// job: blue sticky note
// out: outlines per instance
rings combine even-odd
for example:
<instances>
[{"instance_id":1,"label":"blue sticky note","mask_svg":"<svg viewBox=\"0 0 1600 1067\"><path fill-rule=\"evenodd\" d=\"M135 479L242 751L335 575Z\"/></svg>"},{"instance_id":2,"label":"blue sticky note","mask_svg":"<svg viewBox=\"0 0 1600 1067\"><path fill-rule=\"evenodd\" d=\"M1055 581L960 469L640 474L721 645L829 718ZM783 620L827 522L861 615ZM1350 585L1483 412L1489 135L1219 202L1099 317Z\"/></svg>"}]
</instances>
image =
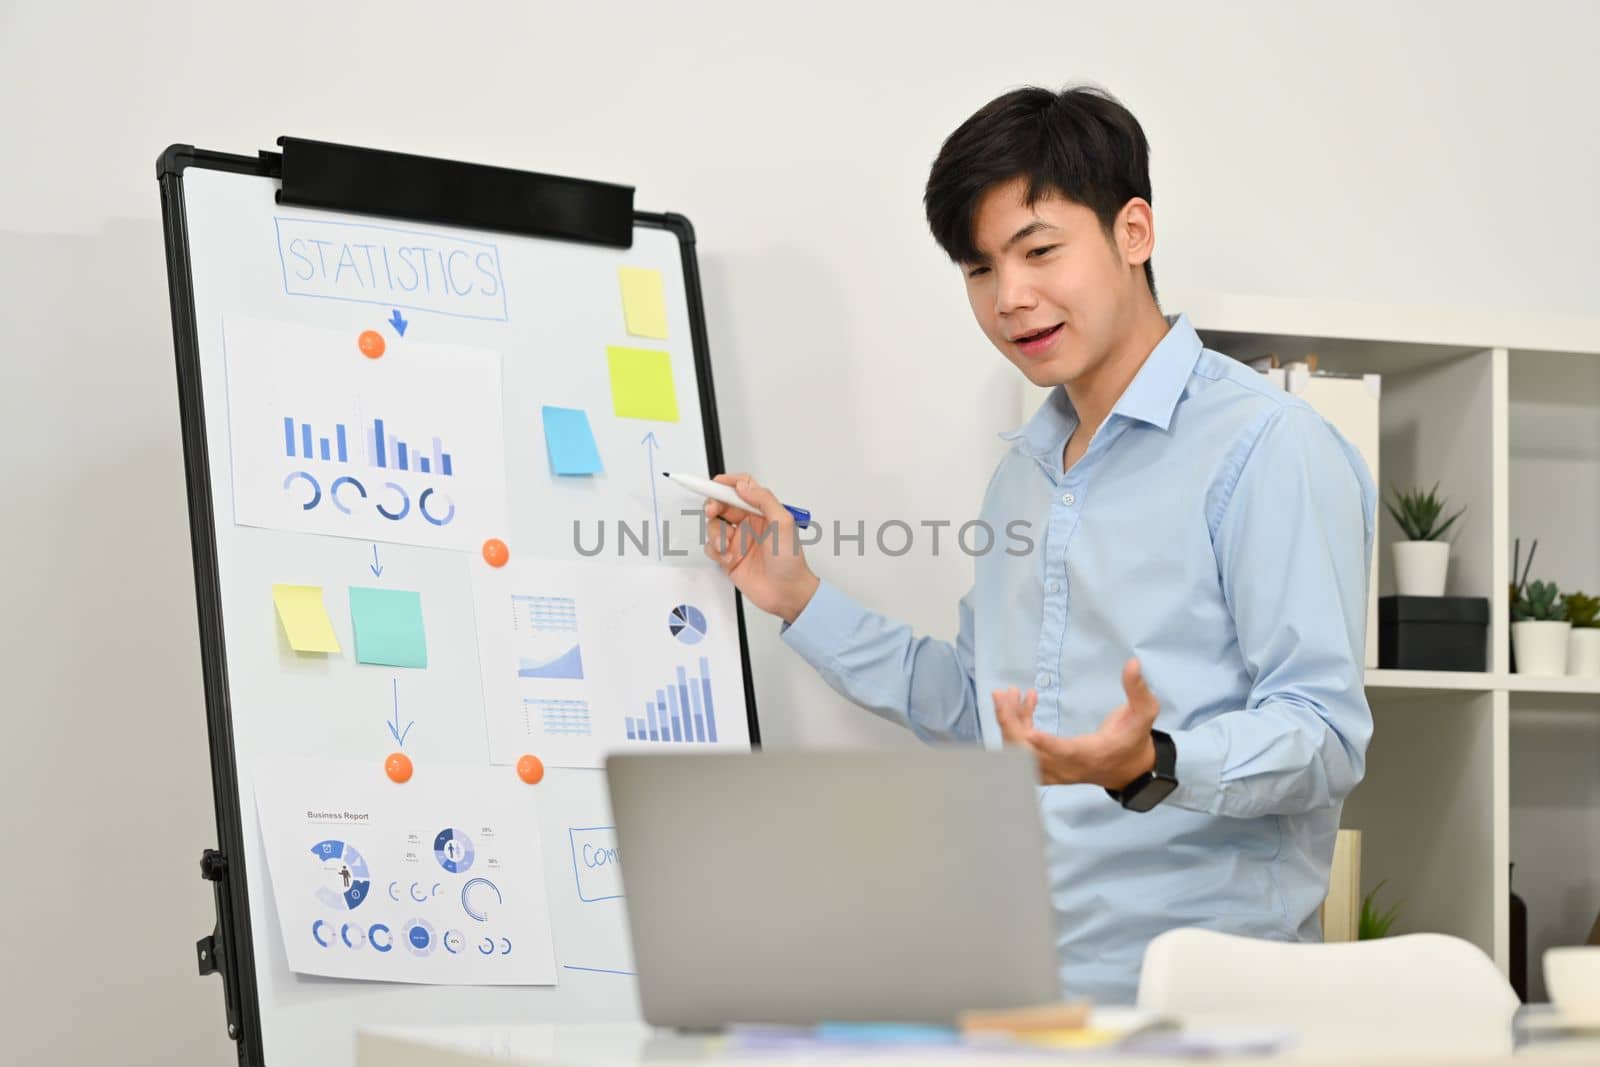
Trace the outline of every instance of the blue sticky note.
<instances>
[{"instance_id":1,"label":"blue sticky note","mask_svg":"<svg viewBox=\"0 0 1600 1067\"><path fill-rule=\"evenodd\" d=\"M357 661L362 663L404 667L425 668L428 663L420 592L363 587L350 587L349 594Z\"/></svg>"},{"instance_id":2,"label":"blue sticky note","mask_svg":"<svg viewBox=\"0 0 1600 1067\"><path fill-rule=\"evenodd\" d=\"M601 472L603 468L585 410L548 406L543 406L542 413L546 443L552 471L558 475L586 475Z\"/></svg>"},{"instance_id":3,"label":"blue sticky note","mask_svg":"<svg viewBox=\"0 0 1600 1067\"><path fill-rule=\"evenodd\" d=\"M841 1022L821 1022L814 1028L814 1036L819 1042L843 1044L900 1045L952 1045L958 1042L958 1034L951 1027L928 1024L885 1022Z\"/></svg>"}]
</instances>

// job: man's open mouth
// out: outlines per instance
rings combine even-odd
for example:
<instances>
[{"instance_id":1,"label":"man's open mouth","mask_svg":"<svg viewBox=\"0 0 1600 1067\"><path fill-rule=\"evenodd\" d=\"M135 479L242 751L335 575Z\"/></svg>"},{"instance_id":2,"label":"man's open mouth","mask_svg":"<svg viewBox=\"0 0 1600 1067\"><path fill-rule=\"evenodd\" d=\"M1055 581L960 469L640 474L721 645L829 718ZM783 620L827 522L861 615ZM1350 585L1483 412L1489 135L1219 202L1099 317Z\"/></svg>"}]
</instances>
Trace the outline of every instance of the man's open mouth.
<instances>
[{"instance_id":1,"label":"man's open mouth","mask_svg":"<svg viewBox=\"0 0 1600 1067\"><path fill-rule=\"evenodd\" d=\"M1061 328L1061 323L1052 326L1014 337L1013 342L1020 345L1029 345L1052 338Z\"/></svg>"}]
</instances>

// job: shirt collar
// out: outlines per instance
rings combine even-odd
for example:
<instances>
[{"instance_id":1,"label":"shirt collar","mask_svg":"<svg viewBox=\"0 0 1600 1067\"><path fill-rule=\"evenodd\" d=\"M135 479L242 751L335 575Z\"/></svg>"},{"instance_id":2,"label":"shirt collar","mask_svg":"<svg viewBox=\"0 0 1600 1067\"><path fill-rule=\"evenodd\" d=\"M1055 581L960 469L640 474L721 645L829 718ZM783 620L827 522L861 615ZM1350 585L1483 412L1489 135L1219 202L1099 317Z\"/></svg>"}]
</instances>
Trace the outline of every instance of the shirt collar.
<instances>
[{"instance_id":1,"label":"shirt collar","mask_svg":"<svg viewBox=\"0 0 1600 1067\"><path fill-rule=\"evenodd\" d=\"M1173 414L1203 346L1186 313L1165 317L1170 329L1148 356L1113 408L1111 413L1142 421L1164 430L1168 428ZM1063 387L1057 386L1051 390L1044 403L1021 428L999 434L1001 439L1015 443L1021 451L1039 460L1057 460L1079 419Z\"/></svg>"},{"instance_id":2,"label":"shirt collar","mask_svg":"<svg viewBox=\"0 0 1600 1067\"><path fill-rule=\"evenodd\" d=\"M1199 337L1185 314L1165 317L1170 329L1154 348L1112 409L1112 414L1121 414L1166 430L1203 347Z\"/></svg>"}]
</instances>

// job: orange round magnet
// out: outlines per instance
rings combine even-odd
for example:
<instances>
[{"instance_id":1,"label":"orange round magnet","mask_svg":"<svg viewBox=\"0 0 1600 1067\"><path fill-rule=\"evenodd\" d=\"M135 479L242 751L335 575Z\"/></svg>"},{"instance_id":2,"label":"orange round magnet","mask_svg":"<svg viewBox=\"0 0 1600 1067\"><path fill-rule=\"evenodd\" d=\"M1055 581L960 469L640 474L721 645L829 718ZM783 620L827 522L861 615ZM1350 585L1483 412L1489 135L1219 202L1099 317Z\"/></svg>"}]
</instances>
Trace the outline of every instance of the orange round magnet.
<instances>
[{"instance_id":1,"label":"orange round magnet","mask_svg":"<svg viewBox=\"0 0 1600 1067\"><path fill-rule=\"evenodd\" d=\"M396 783L403 784L409 781L412 776L414 768L412 760L402 752L394 752L389 755L385 762L385 771L388 777Z\"/></svg>"},{"instance_id":2,"label":"orange round magnet","mask_svg":"<svg viewBox=\"0 0 1600 1067\"><path fill-rule=\"evenodd\" d=\"M509 549L503 541L497 538L492 538L485 541L482 548L482 556L487 563L494 567L502 567L509 561Z\"/></svg>"},{"instance_id":3,"label":"orange round magnet","mask_svg":"<svg viewBox=\"0 0 1600 1067\"><path fill-rule=\"evenodd\" d=\"M536 785L542 780L545 770L544 765L538 757L531 754L525 754L518 759L516 770L519 778L527 784Z\"/></svg>"},{"instance_id":4,"label":"orange round magnet","mask_svg":"<svg viewBox=\"0 0 1600 1067\"><path fill-rule=\"evenodd\" d=\"M358 346L362 354L371 360L381 357L384 353L387 345L381 333L368 329L360 334L358 340Z\"/></svg>"}]
</instances>

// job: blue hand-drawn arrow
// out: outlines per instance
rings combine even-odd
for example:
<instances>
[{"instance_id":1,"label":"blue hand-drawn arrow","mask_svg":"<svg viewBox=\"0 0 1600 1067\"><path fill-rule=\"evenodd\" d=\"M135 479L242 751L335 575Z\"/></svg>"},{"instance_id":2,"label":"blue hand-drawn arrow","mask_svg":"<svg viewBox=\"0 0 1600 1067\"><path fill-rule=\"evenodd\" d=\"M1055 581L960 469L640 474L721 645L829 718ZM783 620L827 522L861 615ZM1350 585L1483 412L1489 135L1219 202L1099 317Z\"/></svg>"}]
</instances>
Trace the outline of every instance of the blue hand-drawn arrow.
<instances>
[{"instance_id":1,"label":"blue hand-drawn arrow","mask_svg":"<svg viewBox=\"0 0 1600 1067\"><path fill-rule=\"evenodd\" d=\"M410 730L415 721L408 721L402 730L400 723L398 709L398 685L397 678L393 680L394 717L392 723L386 724L398 744L403 747Z\"/></svg>"},{"instance_id":2,"label":"blue hand-drawn arrow","mask_svg":"<svg viewBox=\"0 0 1600 1067\"><path fill-rule=\"evenodd\" d=\"M654 451L659 445L652 431L647 433L641 441L647 448L650 472L649 484L651 488L652 504L655 522L655 534L656 558L661 560L661 533L654 464Z\"/></svg>"},{"instance_id":3,"label":"blue hand-drawn arrow","mask_svg":"<svg viewBox=\"0 0 1600 1067\"><path fill-rule=\"evenodd\" d=\"M373 573L375 577L381 577L384 569L379 560L378 548L376 544L373 545L373 562L369 565L369 569Z\"/></svg>"},{"instance_id":4,"label":"blue hand-drawn arrow","mask_svg":"<svg viewBox=\"0 0 1600 1067\"><path fill-rule=\"evenodd\" d=\"M402 338L408 325L408 321L402 317L401 312L397 309L393 309L391 320L388 321Z\"/></svg>"}]
</instances>

